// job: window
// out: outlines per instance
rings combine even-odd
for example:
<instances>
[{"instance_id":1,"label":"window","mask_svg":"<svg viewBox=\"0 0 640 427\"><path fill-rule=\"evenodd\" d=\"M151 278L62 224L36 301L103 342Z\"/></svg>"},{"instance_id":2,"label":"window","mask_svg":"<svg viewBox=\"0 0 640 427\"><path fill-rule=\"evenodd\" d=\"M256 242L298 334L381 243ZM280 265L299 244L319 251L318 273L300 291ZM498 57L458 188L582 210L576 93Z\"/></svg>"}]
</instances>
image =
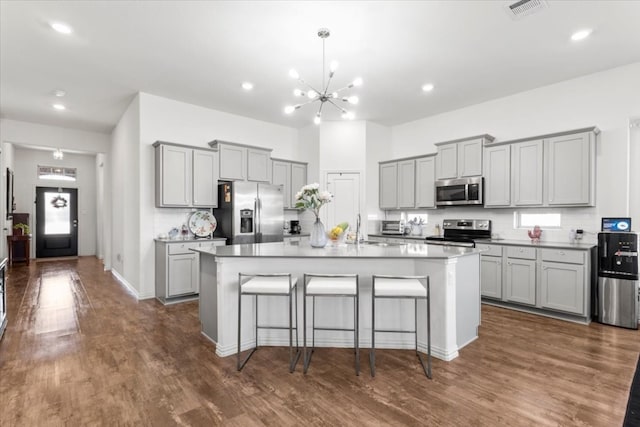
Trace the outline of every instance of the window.
<instances>
[{"instance_id":1,"label":"window","mask_svg":"<svg viewBox=\"0 0 640 427\"><path fill-rule=\"evenodd\" d=\"M561 213L544 213L522 212L514 212L514 228L531 228L537 225L541 227L550 228L561 228Z\"/></svg>"},{"instance_id":2,"label":"window","mask_svg":"<svg viewBox=\"0 0 640 427\"><path fill-rule=\"evenodd\" d=\"M76 168L50 167L52 166L38 166L38 178L44 180L57 180L72 181L76 181Z\"/></svg>"}]
</instances>

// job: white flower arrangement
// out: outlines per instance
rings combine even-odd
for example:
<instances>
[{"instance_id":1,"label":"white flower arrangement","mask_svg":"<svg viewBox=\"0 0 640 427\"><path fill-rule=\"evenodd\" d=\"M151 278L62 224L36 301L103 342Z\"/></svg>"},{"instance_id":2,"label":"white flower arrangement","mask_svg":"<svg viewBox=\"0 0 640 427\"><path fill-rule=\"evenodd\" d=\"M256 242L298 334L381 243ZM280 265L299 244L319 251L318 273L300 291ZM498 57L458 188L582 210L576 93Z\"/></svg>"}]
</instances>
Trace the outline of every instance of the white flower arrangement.
<instances>
[{"instance_id":1,"label":"white flower arrangement","mask_svg":"<svg viewBox=\"0 0 640 427\"><path fill-rule=\"evenodd\" d=\"M314 183L303 186L296 194L296 202L295 207L298 209L303 209L310 210L315 214L316 218L319 218L319 211L322 206L333 201L333 195L327 191L319 191L319 183Z\"/></svg>"}]
</instances>

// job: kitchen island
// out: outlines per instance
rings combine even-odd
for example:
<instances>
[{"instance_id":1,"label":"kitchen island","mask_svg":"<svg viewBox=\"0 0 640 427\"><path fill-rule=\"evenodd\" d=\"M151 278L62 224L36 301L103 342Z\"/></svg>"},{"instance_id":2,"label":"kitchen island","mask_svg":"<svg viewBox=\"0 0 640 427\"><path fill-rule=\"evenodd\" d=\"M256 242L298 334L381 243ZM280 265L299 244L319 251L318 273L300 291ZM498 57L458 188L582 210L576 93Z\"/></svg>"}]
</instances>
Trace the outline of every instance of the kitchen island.
<instances>
[{"instance_id":1,"label":"kitchen island","mask_svg":"<svg viewBox=\"0 0 640 427\"><path fill-rule=\"evenodd\" d=\"M302 326L302 289L304 273L359 274L360 298L360 347L371 347L371 275L376 274L399 275L429 275L431 286L431 339L433 356L446 361L456 358L460 349L477 338L480 319L480 251L476 249L418 244L371 244L328 246L320 249L311 247L307 244L295 245L280 242L192 249L200 254L200 316L202 333L216 344L216 354L222 357L235 354L237 350L238 273L289 273L298 278L298 319ZM413 300L378 300L376 307L377 326L391 329L413 329ZM352 304L350 299L318 298L316 302L316 325L326 327L338 326L350 327L353 321ZM288 308L285 297L260 297L259 316L261 324L286 325ZM376 334L376 348L411 349L414 345L413 334L381 334ZM316 346L349 347L353 345L351 332L316 331ZM250 297L245 297L247 308L243 311L242 336L248 338L240 344L243 350L255 346L254 311ZM288 346L288 332L284 330L260 330L259 345ZM421 351L426 351L426 310L423 302L418 302L418 346ZM302 347L302 330L299 335Z\"/></svg>"}]
</instances>

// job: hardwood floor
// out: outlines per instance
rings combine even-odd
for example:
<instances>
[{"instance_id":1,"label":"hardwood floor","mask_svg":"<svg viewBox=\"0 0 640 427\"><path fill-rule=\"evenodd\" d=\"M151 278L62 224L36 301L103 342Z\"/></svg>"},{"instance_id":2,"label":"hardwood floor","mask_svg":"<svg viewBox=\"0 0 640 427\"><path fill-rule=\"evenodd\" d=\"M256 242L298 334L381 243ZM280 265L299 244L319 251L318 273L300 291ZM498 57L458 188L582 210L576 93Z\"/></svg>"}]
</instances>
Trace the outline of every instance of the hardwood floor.
<instances>
[{"instance_id":1,"label":"hardwood floor","mask_svg":"<svg viewBox=\"0 0 640 427\"><path fill-rule=\"evenodd\" d=\"M241 373L235 371L235 357L217 358L213 345L199 334L198 301L164 307L155 300L136 301L93 257L14 267L8 273L9 324L0 346L0 422L3 426L80 425L228 425L232 426L273 425L325 425L552 426L621 426L629 389L640 350L640 332L595 324L584 326L483 305L480 338L461 351L460 357L450 363L434 360L433 380L426 379L412 351L377 351L377 375L373 380L368 373L368 350L361 353L362 376L355 377L350 349L320 349L315 353L308 375L303 376L300 362L294 375L288 373L286 348L260 348Z\"/></svg>"}]
</instances>

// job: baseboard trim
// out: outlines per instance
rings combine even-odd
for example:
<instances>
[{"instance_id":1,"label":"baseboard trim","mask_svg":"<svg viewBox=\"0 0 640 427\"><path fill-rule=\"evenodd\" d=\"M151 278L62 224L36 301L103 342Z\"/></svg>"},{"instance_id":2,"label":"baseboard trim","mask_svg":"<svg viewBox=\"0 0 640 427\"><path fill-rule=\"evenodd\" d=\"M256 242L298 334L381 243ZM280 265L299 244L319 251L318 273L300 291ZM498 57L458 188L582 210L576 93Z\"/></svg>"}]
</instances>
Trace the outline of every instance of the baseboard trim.
<instances>
[{"instance_id":1,"label":"baseboard trim","mask_svg":"<svg viewBox=\"0 0 640 427\"><path fill-rule=\"evenodd\" d=\"M137 300L141 300L140 299L138 292L117 270L113 269L111 269L111 273L119 283L125 287Z\"/></svg>"}]
</instances>

